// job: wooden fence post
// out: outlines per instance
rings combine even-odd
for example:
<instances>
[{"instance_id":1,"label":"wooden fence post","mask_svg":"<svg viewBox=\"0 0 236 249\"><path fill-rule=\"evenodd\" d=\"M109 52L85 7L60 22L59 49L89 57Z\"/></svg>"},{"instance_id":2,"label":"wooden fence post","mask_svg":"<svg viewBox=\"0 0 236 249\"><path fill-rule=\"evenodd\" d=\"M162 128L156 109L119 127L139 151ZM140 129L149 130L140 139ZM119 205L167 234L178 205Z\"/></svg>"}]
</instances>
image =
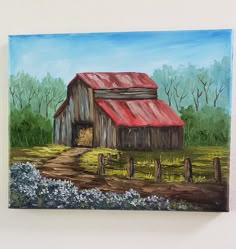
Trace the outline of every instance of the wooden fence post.
<instances>
[{"instance_id":1,"label":"wooden fence post","mask_svg":"<svg viewBox=\"0 0 236 249\"><path fill-rule=\"evenodd\" d=\"M155 159L154 162L154 178L155 182L161 182L161 164L160 159Z\"/></svg>"},{"instance_id":2,"label":"wooden fence post","mask_svg":"<svg viewBox=\"0 0 236 249\"><path fill-rule=\"evenodd\" d=\"M107 153L107 159L108 161L112 161L112 157L111 153Z\"/></svg>"},{"instance_id":3,"label":"wooden fence post","mask_svg":"<svg viewBox=\"0 0 236 249\"><path fill-rule=\"evenodd\" d=\"M134 176L134 170L135 172L134 163L134 159L131 157L128 158L128 163L127 167L128 177L130 178Z\"/></svg>"},{"instance_id":4,"label":"wooden fence post","mask_svg":"<svg viewBox=\"0 0 236 249\"><path fill-rule=\"evenodd\" d=\"M213 164L214 172L215 180L217 183L221 183L221 166L220 159L219 157L215 157L214 159L213 157Z\"/></svg>"},{"instance_id":5,"label":"wooden fence post","mask_svg":"<svg viewBox=\"0 0 236 249\"><path fill-rule=\"evenodd\" d=\"M121 152L118 152L117 155L117 160L120 161L121 159Z\"/></svg>"},{"instance_id":6,"label":"wooden fence post","mask_svg":"<svg viewBox=\"0 0 236 249\"><path fill-rule=\"evenodd\" d=\"M192 164L190 158L185 158L184 161L184 173L185 181L187 182L191 182L193 181L192 176Z\"/></svg>"},{"instance_id":7,"label":"wooden fence post","mask_svg":"<svg viewBox=\"0 0 236 249\"><path fill-rule=\"evenodd\" d=\"M98 159L97 174L100 175L105 174L105 166L104 155L101 153L98 154Z\"/></svg>"}]
</instances>

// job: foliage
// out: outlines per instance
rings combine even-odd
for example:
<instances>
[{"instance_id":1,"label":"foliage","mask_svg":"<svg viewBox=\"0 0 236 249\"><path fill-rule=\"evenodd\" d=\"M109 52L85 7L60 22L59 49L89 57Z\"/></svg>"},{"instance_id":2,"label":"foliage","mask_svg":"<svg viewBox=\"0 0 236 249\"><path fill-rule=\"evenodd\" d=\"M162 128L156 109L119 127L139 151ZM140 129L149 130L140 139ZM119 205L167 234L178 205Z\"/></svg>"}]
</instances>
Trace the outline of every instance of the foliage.
<instances>
[{"instance_id":1,"label":"foliage","mask_svg":"<svg viewBox=\"0 0 236 249\"><path fill-rule=\"evenodd\" d=\"M185 123L185 145L189 146L190 145L194 146L197 145L218 146L221 145L229 145L230 123L230 116L226 113L224 109L219 107L217 108L206 106L198 112L194 110L193 106L186 107L186 109L182 107L180 112L181 116Z\"/></svg>"},{"instance_id":2,"label":"foliage","mask_svg":"<svg viewBox=\"0 0 236 249\"><path fill-rule=\"evenodd\" d=\"M203 106L224 107L228 112L230 108L231 76L231 58L227 57L223 57L221 61L215 61L207 67L197 67L193 65L182 65L176 68L169 65L164 65L160 68L156 69L151 77L159 86L158 93L159 98L164 100L178 112L180 113L181 107L187 108L191 104L196 111L200 111Z\"/></svg>"},{"instance_id":3,"label":"foliage","mask_svg":"<svg viewBox=\"0 0 236 249\"><path fill-rule=\"evenodd\" d=\"M229 160L229 148L226 146L193 146L187 147L181 150L142 151L120 151L121 155L121 161L116 160L116 156L119 150L104 148L94 148L80 157L80 167L85 170L94 174L96 173L97 167L98 154L102 152L105 156L106 170L106 176L112 176L127 177L127 157L133 157L135 162L135 173L133 179L137 179L153 181L154 177L154 159L160 158L162 166L162 182L177 182L179 183L184 182L183 169L183 164L184 158L190 157L192 161L194 182L214 182L214 171L212 165L212 161L214 157L219 157L221 160L221 164L223 181L228 181ZM106 161L107 153L111 153L112 157L112 162Z\"/></svg>"},{"instance_id":4,"label":"foliage","mask_svg":"<svg viewBox=\"0 0 236 249\"><path fill-rule=\"evenodd\" d=\"M36 113L33 113L30 108L23 108L23 109L11 111L10 116L10 142L11 146L16 147L16 146L20 147L25 146L27 147L37 145L42 145L47 144L52 142L52 126L50 120Z\"/></svg>"},{"instance_id":5,"label":"foliage","mask_svg":"<svg viewBox=\"0 0 236 249\"><path fill-rule=\"evenodd\" d=\"M27 107L30 107L32 111L41 115L44 117L48 118L53 116L53 114L58 107L66 96L66 86L61 78L54 78L48 73L40 80L24 72L19 72L15 75L11 75L9 80L10 82L9 92L10 94L10 104L11 110L21 110Z\"/></svg>"},{"instance_id":6,"label":"foliage","mask_svg":"<svg viewBox=\"0 0 236 249\"><path fill-rule=\"evenodd\" d=\"M48 72L46 75L41 81L24 72L19 72L15 75L10 75L10 85L9 89L10 95L10 142L13 147L17 146L21 147L25 146L44 145L52 142L52 118L53 114L65 97L66 95L66 87L61 78L53 78Z\"/></svg>"},{"instance_id":7,"label":"foliage","mask_svg":"<svg viewBox=\"0 0 236 249\"><path fill-rule=\"evenodd\" d=\"M30 163L16 163L10 167L10 199L9 206L12 208L70 208L93 209L116 209L139 210L172 210L172 206L176 210L186 210L189 206L193 209L197 209L187 203L181 201L172 203L167 199L163 197L159 197L155 195L142 198L139 193L132 189L122 194L120 194L113 192L109 192L105 193L97 189L83 190L79 190L74 184L69 181L54 180L41 177L38 170Z\"/></svg>"}]
</instances>

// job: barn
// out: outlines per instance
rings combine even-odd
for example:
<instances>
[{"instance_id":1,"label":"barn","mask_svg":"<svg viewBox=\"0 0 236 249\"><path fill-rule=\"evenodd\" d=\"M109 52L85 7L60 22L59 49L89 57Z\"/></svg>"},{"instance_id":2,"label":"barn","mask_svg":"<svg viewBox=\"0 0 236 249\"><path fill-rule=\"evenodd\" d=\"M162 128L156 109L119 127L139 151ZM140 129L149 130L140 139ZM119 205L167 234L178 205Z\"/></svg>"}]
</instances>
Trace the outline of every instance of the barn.
<instances>
[{"instance_id":1,"label":"barn","mask_svg":"<svg viewBox=\"0 0 236 249\"><path fill-rule=\"evenodd\" d=\"M64 101L54 114L54 133L53 138L55 144L64 144L70 146L81 146L104 147L115 148L123 150L147 150L170 149L179 149L183 147L183 129L184 123L178 115L162 100L158 99L157 94L158 85L146 74L134 72L102 72L98 73L88 72L83 73L77 73L76 75L67 86L67 95Z\"/></svg>"}]
</instances>

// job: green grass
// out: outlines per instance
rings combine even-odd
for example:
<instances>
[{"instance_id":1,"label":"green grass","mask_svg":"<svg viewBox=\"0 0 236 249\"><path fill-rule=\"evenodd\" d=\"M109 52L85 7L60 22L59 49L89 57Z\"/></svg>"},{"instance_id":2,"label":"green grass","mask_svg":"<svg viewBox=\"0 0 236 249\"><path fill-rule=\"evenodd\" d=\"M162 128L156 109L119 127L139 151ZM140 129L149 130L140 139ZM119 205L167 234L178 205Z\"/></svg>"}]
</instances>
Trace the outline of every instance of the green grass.
<instances>
[{"instance_id":1,"label":"green grass","mask_svg":"<svg viewBox=\"0 0 236 249\"><path fill-rule=\"evenodd\" d=\"M15 147L11 148L10 153L10 164L17 161L26 162L26 161L30 162L34 162L36 165L40 165L43 162L47 160L56 156L62 152L70 148L63 145L46 145L46 146L26 147L25 148L19 147Z\"/></svg>"},{"instance_id":2,"label":"green grass","mask_svg":"<svg viewBox=\"0 0 236 249\"><path fill-rule=\"evenodd\" d=\"M154 180L154 159L160 158L162 166L162 182L184 182L183 169L183 164L184 158L188 157L191 159L193 168L193 182L214 182L214 174L212 162L214 157L219 157L221 160L222 173L223 181L228 181L229 169L229 148L217 146L201 146L196 147L189 147L181 150L149 152L137 151L120 151L122 154L122 158L120 162L115 159L118 152L119 151L106 148L95 148L81 157L81 166L88 172L96 173L97 167L97 157L99 153L103 153L105 156L110 152L113 156L113 161L106 166L106 175L121 176L127 177L126 163L129 156L133 157L135 161L135 179L139 179Z\"/></svg>"},{"instance_id":3,"label":"green grass","mask_svg":"<svg viewBox=\"0 0 236 249\"><path fill-rule=\"evenodd\" d=\"M133 157L135 161L135 174L134 178L137 179L154 180L154 159L160 158L162 166L162 182L184 182L183 169L183 160L187 157L191 158L193 169L193 182L214 182L214 173L212 163L212 159L218 156L221 160L222 173L223 181L228 182L229 170L229 148L217 146L201 146L197 147L189 147L182 150L148 152L138 151L119 151L114 149L104 148L94 148L89 152L85 153L80 160L80 165L84 170L95 174L97 170L97 158L99 153L102 153L106 156L109 152L113 157L113 161L106 165L106 175L127 177L127 169L126 171L127 159L129 156ZM23 161L21 162L29 161L39 166L49 159L55 157L62 152L70 148L63 145L46 145L48 146L25 148L11 148L10 159L10 164L16 161ZM121 160L117 162L116 157L118 152L121 152Z\"/></svg>"}]
</instances>

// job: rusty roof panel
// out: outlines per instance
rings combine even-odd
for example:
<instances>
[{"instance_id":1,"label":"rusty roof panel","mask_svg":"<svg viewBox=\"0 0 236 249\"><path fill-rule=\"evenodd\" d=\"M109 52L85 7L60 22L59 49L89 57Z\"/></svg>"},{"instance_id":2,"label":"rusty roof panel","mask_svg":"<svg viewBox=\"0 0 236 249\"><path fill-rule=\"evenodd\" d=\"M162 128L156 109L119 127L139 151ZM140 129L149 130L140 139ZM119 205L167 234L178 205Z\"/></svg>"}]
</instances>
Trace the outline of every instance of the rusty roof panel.
<instances>
[{"instance_id":1,"label":"rusty roof panel","mask_svg":"<svg viewBox=\"0 0 236 249\"><path fill-rule=\"evenodd\" d=\"M83 73L78 73L76 74L78 78L82 79L90 88L97 89L114 89L119 88L117 89L124 88L152 88L157 89L158 87L156 83L146 74L145 73L129 72L87 72Z\"/></svg>"},{"instance_id":2,"label":"rusty roof panel","mask_svg":"<svg viewBox=\"0 0 236 249\"><path fill-rule=\"evenodd\" d=\"M166 126L184 126L184 123L180 117L162 100L156 99L134 100L125 100L103 99L96 99L96 102L113 121L117 125L128 126L132 127L139 126L165 127Z\"/></svg>"}]
</instances>

